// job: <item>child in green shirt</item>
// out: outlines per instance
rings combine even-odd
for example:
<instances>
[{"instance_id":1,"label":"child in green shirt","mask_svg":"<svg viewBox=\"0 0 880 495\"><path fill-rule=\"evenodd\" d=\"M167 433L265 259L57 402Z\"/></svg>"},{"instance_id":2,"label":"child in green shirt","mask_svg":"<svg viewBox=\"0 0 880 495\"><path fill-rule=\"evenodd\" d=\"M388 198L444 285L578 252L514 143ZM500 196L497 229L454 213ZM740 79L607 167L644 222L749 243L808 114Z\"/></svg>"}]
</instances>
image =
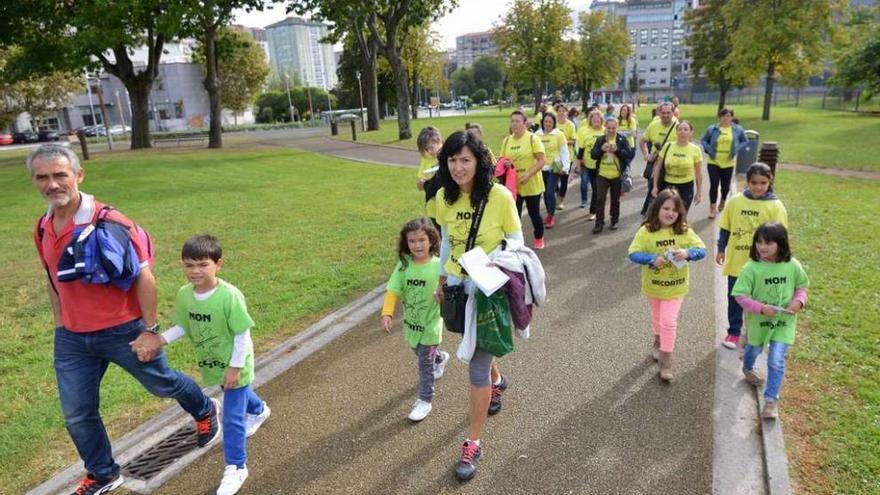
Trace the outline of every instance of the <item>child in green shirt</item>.
<instances>
[{"instance_id":1,"label":"child in green shirt","mask_svg":"<svg viewBox=\"0 0 880 495\"><path fill-rule=\"evenodd\" d=\"M254 434L271 413L265 402L253 391L251 384L254 378L254 353L250 330L255 325L248 312L243 294L231 284L217 277L217 273L223 265L222 248L218 240L211 235L198 235L187 240L182 249L181 256L185 274L190 283L179 289L172 315L173 327L162 333L166 345L186 335L195 347L198 364L205 385L220 385L223 390L222 424L224 453L226 468L216 495L234 495L248 476L246 462L246 438Z\"/></svg>"},{"instance_id":2,"label":"child in green shirt","mask_svg":"<svg viewBox=\"0 0 880 495\"><path fill-rule=\"evenodd\" d=\"M779 392L783 383L787 350L794 342L798 313L804 308L806 301L806 291L809 281L803 267L791 254L787 230L781 223L763 223L755 232L749 255L750 259L742 269L731 293L746 313L746 322L748 333L748 342L744 347L743 372L747 381L758 388L765 382L765 378L754 369L756 358L769 343L767 386L764 393L765 405L762 416L768 419L775 419L778 415Z\"/></svg>"},{"instance_id":3,"label":"child in green shirt","mask_svg":"<svg viewBox=\"0 0 880 495\"><path fill-rule=\"evenodd\" d=\"M427 218L418 218L407 223L401 231L398 247L399 260L388 282L386 295L382 311L381 324L386 333L390 333L396 298L401 298L404 308L404 320L405 340L417 355L419 376L418 397L409 416L410 420L416 422L423 420L431 411L435 380L441 377L449 360L449 354L438 349L442 339L442 324L439 305L434 298L439 278L440 268L439 250L440 235Z\"/></svg>"}]
</instances>

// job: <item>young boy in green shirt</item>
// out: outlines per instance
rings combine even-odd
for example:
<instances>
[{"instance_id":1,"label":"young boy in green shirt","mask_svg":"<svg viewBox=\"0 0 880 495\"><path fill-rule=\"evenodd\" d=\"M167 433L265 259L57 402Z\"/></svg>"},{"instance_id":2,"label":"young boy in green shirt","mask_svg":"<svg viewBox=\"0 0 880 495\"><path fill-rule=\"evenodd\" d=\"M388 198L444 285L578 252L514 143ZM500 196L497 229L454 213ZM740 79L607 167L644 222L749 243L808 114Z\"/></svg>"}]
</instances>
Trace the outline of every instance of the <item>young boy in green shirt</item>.
<instances>
[{"instance_id":1,"label":"young boy in green shirt","mask_svg":"<svg viewBox=\"0 0 880 495\"><path fill-rule=\"evenodd\" d=\"M254 353L250 330L255 324L248 313L244 296L236 287L216 276L223 265L222 248L217 238L210 235L197 235L187 240L182 248L181 257L188 283L179 290L172 315L173 327L161 334L166 345L186 335L196 348L198 362L204 385L220 385L224 390L222 422L224 455L226 467L216 495L231 495L236 494L249 474L246 465L246 438L254 434L271 413L270 409L251 387L254 376Z\"/></svg>"}]
</instances>

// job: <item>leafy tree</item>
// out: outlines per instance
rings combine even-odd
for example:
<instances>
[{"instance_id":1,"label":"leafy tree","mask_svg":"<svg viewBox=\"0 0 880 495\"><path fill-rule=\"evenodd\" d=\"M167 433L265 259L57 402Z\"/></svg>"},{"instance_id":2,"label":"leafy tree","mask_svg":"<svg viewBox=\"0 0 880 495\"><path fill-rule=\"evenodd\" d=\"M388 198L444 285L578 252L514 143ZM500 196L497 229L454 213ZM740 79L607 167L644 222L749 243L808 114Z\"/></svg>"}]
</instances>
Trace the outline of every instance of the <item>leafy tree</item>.
<instances>
[{"instance_id":1,"label":"leafy tree","mask_svg":"<svg viewBox=\"0 0 880 495\"><path fill-rule=\"evenodd\" d=\"M439 41L437 33L430 29L429 23L411 27L405 42L401 49L401 56L405 65L408 77L412 84L411 102L412 118L418 118L418 99L421 83L425 82L436 85L443 79L442 68L442 52L438 49Z\"/></svg>"},{"instance_id":2,"label":"leafy tree","mask_svg":"<svg viewBox=\"0 0 880 495\"><path fill-rule=\"evenodd\" d=\"M505 56L509 73L531 85L536 111L539 107L543 88L560 74L559 69L564 63L565 57L564 46L562 34L571 26L571 11L564 0L514 0L509 11L503 16L503 24L495 30L493 36L499 49Z\"/></svg>"},{"instance_id":3,"label":"leafy tree","mask_svg":"<svg viewBox=\"0 0 880 495\"><path fill-rule=\"evenodd\" d=\"M21 49L20 55L9 61L9 72L17 79L25 80L35 75L51 73L58 70L81 72L85 67L100 68L120 79L128 91L132 109L132 126L131 149L151 147L149 128L149 95L154 81L158 76L158 66L165 43L181 34L181 22L187 7L181 2L170 2L163 0L122 0L111 2L85 2L38 0L30 2L0 2L0 18L14 16L10 31L4 30L3 37L13 36ZM146 66L136 67L130 56L134 48L146 47L148 52Z\"/></svg>"},{"instance_id":4,"label":"leafy tree","mask_svg":"<svg viewBox=\"0 0 880 495\"><path fill-rule=\"evenodd\" d=\"M467 68L458 68L450 76L450 85L455 94L460 95L468 95L475 91L476 87L473 76L473 72Z\"/></svg>"},{"instance_id":5,"label":"leafy tree","mask_svg":"<svg viewBox=\"0 0 880 495\"><path fill-rule=\"evenodd\" d=\"M720 94L718 106L719 110L725 106L727 92L734 87L743 87L754 83L754 71L746 67L740 66L729 57L734 41L735 26L729 17L724 15L724 0L705 0L698 8L688 10L685 15L685 21L692 31L686 40L693 59L691 66L694 77L702 74L708 82L719 87Z\"/></svg>"},{"instance_id":6,"label":"leafy tree","mask_svg":"<svg viewBox=\"0 0 880 495\"><path fill-rule=\"evenodd\" d=\"M785 72L794 64L811 64L820 60L825 44L832 30L832 0L728 0L723 7L727 22L737 27L732 37L735 41L729 56L733 66L745 69L753 67L764 71L765 87L762 120L769 120L774 85L778 75Z\"/></svg>"},{"instance_id":7,"label":"leafy tree","mask_svg":"<svg viewBox=\"0 0 880 495\"><path fill-rule=\"evenodd\" d=\"M847 21L847 28L844 32L848 36L840 43L837 51L834 56L837 72L832 78L832 82L849 88L862 85L868 99L880 92L880 7L876 7L871 11L862 8L853 13L852 18Z\"/></svg>"},{"instance_id":8,"label":"leafy tree","mask_svg":"<svg viewBox=\"0 0 880 495\"><path fill-rule=\"evenodd\" d=\"M621 18L607 15L601 11L580 14L578 31L579 39L574 46L565 51L568 58L567 71L569 66L582 99L582 108L588 108L589 97L593 87L601 87L611 84L619 78L625 67L626 60L630 57L631 49L629 35L624 22Z\"/></svg>"},{"instance_id":9,"label":"leafy tree","mask_svg":"<svg viewBox=\"0 0 880 495\"><path fill-rule=\"evenodd\" d=\"M488 93L485 89L481 88L475 91L471 97L472 100L478 103L482 103L488 99Z\"/></svg>"},{"instance_id":10,"label":"leafy tree","mask_svg":"<svg viewBox=\"0 0 880 495\"><path fill-rule=\"evenodd\" d=\"M218 73L220 82L221 102L222 107L234 111L237 120L237 115L247 110L253 102L256 96L263 88L270 69L262 49L249 34L238 29L224 27L220 29L217 36ZM193 57L196 62L205 67L205 45L199 45Z\"/></svg>"},{"instance_id":11,"label":"leafy tree","mask_svg":"<svg viewBox=\"0 0 880 495\"><path fill-rule=\"evenodd\" d=\"M489 94L495 98L500 97L500 95L496 95L495 91L498 86L502 85L505 76L504 71L504 63L500 58L492 56L481 56L476 59L471 67L474 83L477 88L486 90Z\"/></svg>"},{"instance_id":12,"label":"leafy tree","mask_svg":"<svg viewBox=\"0 0 880 495\"><path fill-rule=\"evenodd\" d=\"M394 80L387 62L383 59L377 59L376 64L376 78L371 77L363 68L365 58L360 51L360 44L353 33L346 33L343 39L343 51L337 67L337 73L339 81L337 88L341 99L340 104L348 108L361 107L361 90L363 94L363 102L367 110L367 130L376 130L383 115L382 110L386 102L394 101L396 92ZM376 113L375 118L375 128L370 129L371 111ZM372 91L373 95L369 94L368 87L372 78L375 86ZM371 103L370 98L375 98L375 102Z\"/></svg>"},{"instance_id":13,"label":"leafy tree","mask_svg":"<svg viewBox=\"0 0 880 495\"><path fill-rule=\"evenodd\" d=\"M257 96L255 103L255 108L260 109L256 112L259 123L272 123L278 120L288 122L293 120L286 93L278 91L270 91Z\"/></svg>"}]
</instances>

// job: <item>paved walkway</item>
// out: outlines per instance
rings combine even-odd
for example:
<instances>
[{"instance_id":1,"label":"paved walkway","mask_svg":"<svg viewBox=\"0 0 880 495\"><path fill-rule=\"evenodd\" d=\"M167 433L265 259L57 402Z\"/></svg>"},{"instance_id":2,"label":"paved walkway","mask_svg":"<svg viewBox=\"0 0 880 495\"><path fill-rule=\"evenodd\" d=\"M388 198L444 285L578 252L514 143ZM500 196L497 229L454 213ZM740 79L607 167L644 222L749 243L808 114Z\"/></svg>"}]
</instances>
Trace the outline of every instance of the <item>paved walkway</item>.
<instances>
[{"instance_id":1,"label":"paved walkway","mask_svg":"<svg viewBox=\"0 0 880 495\"><path fill-rule=\"evenodd\" d=\"M577 208L578 190L572 189L556 227L547 233L548 248L540 253L549 277L549 301L537 313L530 342L517 342L517 351L501 360L501 368L511 382L501 414L489 419L484 437L484 458L476 478L463 486L454 478L453 467L467 432L467 367L455 360L438 386L434 412L421 424L411 425L405 418L415 397L416 370L414 359L398 332L386 337L372 318L259 390L273 408L273 416L249 444L251 476L240 494L296 493L325 494L453 493L706 494L712 492L713 418L715 363L714 268L708 259L693 265L690 295L683 306L677 352L678 374L672 386L658 381L656 365L648 355L652 338L647 306L639 291L639 269L624 257L637 225L645 186L641 186L624 199L621 230L593 236L584 210ZM158 492L168 494L213 494L223 468L222 449L216 448ZM713 227L704 217L706 207L697 207L694 226L708 244L713 238ZM446 332L444 347L452 352L460 339ZM365 149L351 143L342 153ZM532 240L526 216L526 239ZM367 147L380 155L387 150Z\"/></svg>"}]
</instances>

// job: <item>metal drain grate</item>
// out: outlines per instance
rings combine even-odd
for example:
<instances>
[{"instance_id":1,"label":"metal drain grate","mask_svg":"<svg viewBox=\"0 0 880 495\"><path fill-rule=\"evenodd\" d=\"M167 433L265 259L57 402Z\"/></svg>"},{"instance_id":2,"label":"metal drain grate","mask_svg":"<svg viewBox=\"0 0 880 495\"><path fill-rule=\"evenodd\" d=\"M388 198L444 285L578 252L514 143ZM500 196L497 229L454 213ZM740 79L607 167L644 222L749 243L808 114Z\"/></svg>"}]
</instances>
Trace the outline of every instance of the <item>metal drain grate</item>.
<instances>
[{"instance_id":1,"label":"metal drain grate","mask_svg":"<svg viewBox=\"0 0 880 495\"><path fill-rule=\"evenodd\" d=\"M197 437L195 427L191 424L183 427L142 454L122 467L123 476L148 481L179 458L197 448Z\"/></svg>"}]
</instances>

